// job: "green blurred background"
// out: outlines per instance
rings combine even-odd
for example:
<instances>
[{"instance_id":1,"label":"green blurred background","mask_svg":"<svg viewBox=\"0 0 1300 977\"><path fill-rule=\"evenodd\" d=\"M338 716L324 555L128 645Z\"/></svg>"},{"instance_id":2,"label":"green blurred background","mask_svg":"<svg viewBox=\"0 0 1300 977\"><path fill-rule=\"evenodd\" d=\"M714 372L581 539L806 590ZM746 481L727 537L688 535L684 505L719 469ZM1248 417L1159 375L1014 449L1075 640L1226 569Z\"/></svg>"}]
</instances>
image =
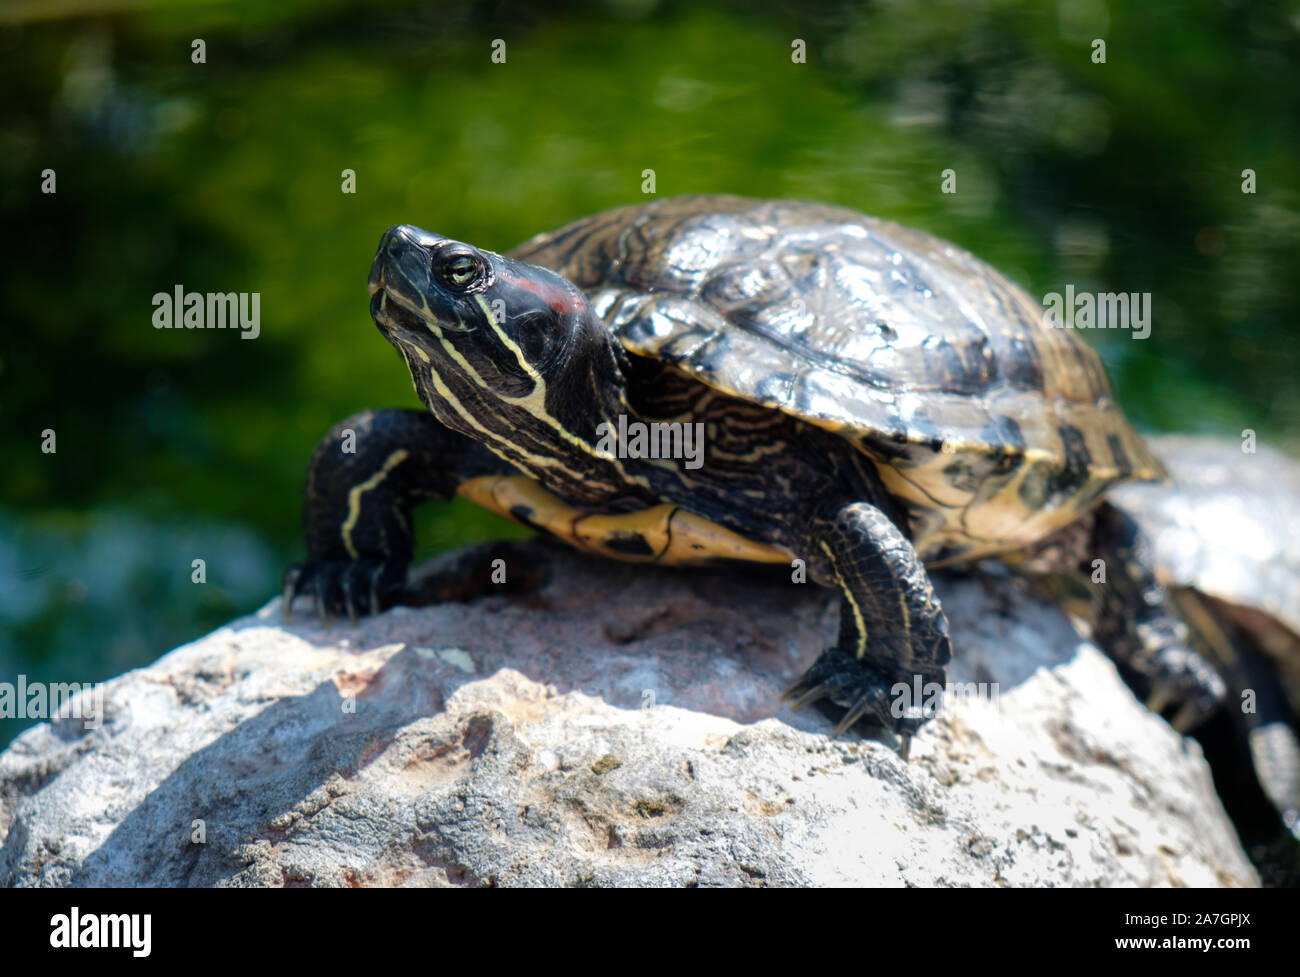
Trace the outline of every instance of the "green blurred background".
<instances>
[{"instance_id":1,"label":"green blurred background","mask_svg":"<svg viewBox=\"0 0 1300 977\"><path fill-rule=\"evenodd\" d=\"M276 592L282 565L299 557L300 482L314 442L340 417L366 407L417 405L403 366L369 321L364 281L382 229L406 221L498 250L581 214L642 199L642 170L655 170L659 195L707 191L829 200L930 230L968 247L1039 295L1064 288L1152 292L1152 336L1085 334L1103 353L1126 409L1147 430L1242 431L1298 452L1300 353L1292 294L1300 275L1300 13L1295 4L1202 2L785 3L758 10L743 2L457 3L333 0L215 3L15 0L0 6L0 209L4 230L0 355L0 680L96 681L141 664L263 603ZM260 292L262 336L151 328L152 295L180 284L191 290ZM421 553L519 529L466 505L421 514ZM190 583L192 559L207 560L207 584ZM940 193L941 170L957 171L957 194ZM39 192L43 169L57 171L57 194ZM57 431L57 454L40 452L43 429ZM356 170L356 194L341 193L341 170ZM1242 194L1242 170L1257 172L1258 193ZM206 41L206 64L191 63L192 39ZM791 63L793 40L807 42L807 64ZM1106 64L1092 62L1093 38L1106 39ZM490 60L494 38L506 40L506 63ZM0 723L0 746L27 722Z\"/></svg>"}]
</instances>

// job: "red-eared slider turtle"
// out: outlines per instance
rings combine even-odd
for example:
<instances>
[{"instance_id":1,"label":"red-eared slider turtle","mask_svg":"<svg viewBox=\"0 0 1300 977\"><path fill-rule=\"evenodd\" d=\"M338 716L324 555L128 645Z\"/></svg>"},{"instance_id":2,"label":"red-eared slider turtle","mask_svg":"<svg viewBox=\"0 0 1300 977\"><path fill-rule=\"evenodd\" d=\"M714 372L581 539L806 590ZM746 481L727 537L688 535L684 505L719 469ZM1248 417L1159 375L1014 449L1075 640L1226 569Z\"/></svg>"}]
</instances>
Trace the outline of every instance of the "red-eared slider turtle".
<instances>
[{"instance_id":1,"label":"red-eared slider turtle","mask_svg":"<svg viewBox=\"0 0 1300 977\"><path fill-rule=\"evenodd\" d=\"M1227 701L1229 713L1243 724L1259 783L1293 834L1300 838L1300 749L1294 723L1300 712L1300 464L1265 445L1246 453L1240 443L1209 438L1178 436L1159 438L1153 447L1172 473L1172 484L1125 485L1113 499L1138 522L1151 540L1156 574L1169 589L1198 639L1204 642L1234 692L1248 692L1243 701Z\"/></svg>"},{"instance_id":2,"label":"red-eared slider turtle","mask_svg":"<svg viewBox=\"0 0 1300 977\"><path fill-rule=\"evenodd\" d=\"M840 636L790 691L798 704L819 700L843 710L841 729L858 721L908 734L924 720L893 689L943 681L951 651L948 626L924 566L1009 554L1053 537L1086 572L1098 558L1112 565L1098 632L1113 655L1183 704L1185 721L1204 715L1223 692L1218 677L1179 641L1181 625L1165 611L1157 582L1131 558L1138 537L1132 523L1101 500L1118 481L1161 477L1162 469L1116 405L1098 356L1068 331L1049 328L1031 297L972 255L929 235L831 205L695 195L616 209L538 236L505 256L410 226L395 226L384 234L370 273L371 316L405 361L426 412L386 410L349 417L320 444L308 474L305 515L308 561L288 573L285 594L312 593L323 610L374 609L398 598L413 548L408 509L416 502L460 494L588 550L621 559L668 563L723 559L803 563L811 577L842 594ZM355 432L354 452L345 451L344 430Z\"/></svg>"}]
</instances>

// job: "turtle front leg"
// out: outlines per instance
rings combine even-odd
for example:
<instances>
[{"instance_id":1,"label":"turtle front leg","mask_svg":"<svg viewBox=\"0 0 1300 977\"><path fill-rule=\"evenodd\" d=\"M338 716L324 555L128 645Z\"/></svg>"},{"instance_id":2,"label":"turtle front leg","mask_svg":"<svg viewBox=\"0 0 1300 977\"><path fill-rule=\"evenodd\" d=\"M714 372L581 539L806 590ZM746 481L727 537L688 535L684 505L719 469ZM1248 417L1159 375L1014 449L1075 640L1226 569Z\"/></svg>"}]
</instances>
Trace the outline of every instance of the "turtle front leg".
<instances>
[{"instance_id":1,"label":"turtle front leg","mask_svg":"<svg viewBox=\"0 0 1300 977\"><path fill-rule=\"evenodd\" d=\"M358 413L338 423L316 448L306 478L303 517L308 559L287 569L284 580L284 613L287 621L295 595L310 594L326 624L332 613L346 612L354 622L359 613L375 613L396 601L402 591L415 546L411 512L415 505L431 499L449 500L466 478L513 470L476 442L441 425L428 411L393 409Z\"/></svg>"},{"instance_id":2,"label":"turtle front leg","mask_svg":"<svg viewBox=\"0 0 1300 977\"><path fill-rule=\"evenodd\" d=\"M910 541L885 513L870 504L858 502L829 508L811 522L805 550L824 560L830 576L842 590L839 638L785 694L795 708L820 699L845 710L836 728L836 736L859 721L909 736L926 720L907 696L894 688L901 682L910 693L919 677L921 687L933 682L945 684L945 667L951 656L948 624L924 567Z\"/></svg>"},{"instance_id":3,"label":"turtle front leg","mask_svg":"<svg viewBox=\"0 0 1300 977\"><path fill-rule=\"evenodd\" d=\"M1094 512L1091 529L1090 554L1079 569L1090 575L1096 588L1092 626L1097 643L1119 664L1137 675L1146 687L1148 708L1159 714L1171 705L1178 708L1170 724L1183 733L1197 726L1219 707L1226 694L1226 684L1212 665L1188 646L1187 626L1174 614L1166 593L1150 568L1155 565L1151 544L1134 520L1107 502ZM1106 569L1105 582L1096 579L1096 559L1102 560Z\"/></svg>"}]
</instances>

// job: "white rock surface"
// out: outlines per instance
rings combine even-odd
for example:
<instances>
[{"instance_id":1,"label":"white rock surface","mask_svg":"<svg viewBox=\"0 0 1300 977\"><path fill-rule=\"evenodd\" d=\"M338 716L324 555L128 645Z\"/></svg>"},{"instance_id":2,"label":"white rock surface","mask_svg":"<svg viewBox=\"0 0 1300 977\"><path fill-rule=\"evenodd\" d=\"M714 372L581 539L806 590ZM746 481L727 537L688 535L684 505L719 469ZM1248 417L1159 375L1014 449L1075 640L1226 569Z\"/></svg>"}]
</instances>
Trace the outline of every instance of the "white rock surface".
<instances>
[{"instance_id":1,"label":"white rock surface","mask_svg":"<svg viewBox=\"0 0 1300 977\"><path fill-rule=\"evenodd\" d=\"M1065 618L1004 575L939 578L957 649L950 681L999 683L998 699L956 699L914 739L909 763L878 742L831 738L823 716L779 709L778 693L833 639L836 607L827 591L737 572L671 572L611 564L538 543L519 551L533 568L549 567L550 581L536 593L388 612L353 629L343 621L328 631L305 617L281 627L280 601L106 685L104 725L88 732L72 719L27 730L0 758L0 884L24 886L499 885L1242 886L1259 884L1216 797L1199 749L1137 703L1104 656L1077 636Z\"/></svg>"}]
</instances>

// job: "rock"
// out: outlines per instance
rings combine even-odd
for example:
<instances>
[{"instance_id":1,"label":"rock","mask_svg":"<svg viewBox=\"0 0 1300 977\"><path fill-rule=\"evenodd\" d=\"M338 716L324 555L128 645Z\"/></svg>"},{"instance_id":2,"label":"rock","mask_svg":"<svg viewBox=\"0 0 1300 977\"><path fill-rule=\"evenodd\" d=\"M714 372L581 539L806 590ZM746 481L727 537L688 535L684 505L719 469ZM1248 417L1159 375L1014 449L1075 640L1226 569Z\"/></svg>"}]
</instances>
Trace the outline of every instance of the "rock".
<instances>
[{"instance_id":1,"label":"rock","mask_svg":"<svg viewBox=\"0 0 1300 977\"><path fill-rule=\"evenodd\" d=\"M507 571L549 578L539 589L423 608L397 608L353 627L303 617L283 627L279 601L105 685L103 725L89 731L70 719L28 729L0 758L0 883L21 886L502 885L1243 886L1259 884L1217 800L1200 749L1136 702L1106 658L1076 635L1064 615L997 570L937 578L957 646L950 681L997 683L997 696L952 698L913 741L909 763L881 742L829 737L831 723L816 712L780 709L779 692L833 639L837 608L831 592L744 570L668 571L613 564L536 541L512 550Z\"/></svg>"}]
</instances>

